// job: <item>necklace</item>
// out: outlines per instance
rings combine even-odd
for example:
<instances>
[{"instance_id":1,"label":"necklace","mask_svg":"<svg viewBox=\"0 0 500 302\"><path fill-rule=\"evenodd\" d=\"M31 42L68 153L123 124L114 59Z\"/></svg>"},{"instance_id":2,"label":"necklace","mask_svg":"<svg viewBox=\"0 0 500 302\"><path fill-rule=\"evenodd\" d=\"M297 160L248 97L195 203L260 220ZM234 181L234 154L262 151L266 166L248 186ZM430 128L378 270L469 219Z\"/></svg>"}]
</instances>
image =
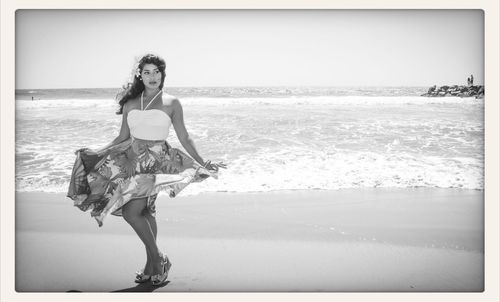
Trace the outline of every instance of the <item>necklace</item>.
<instances>
[{"instance_id":1,"label":"necklace","mask_svg":"<svg viewBox=\"0 0 500 302\"><path fill-rule=\"evenodd\" d=\"M146 110L149 106L162 91L160 90L149 102L146 106L146 108L143 108L143 100L144 90L141 94L141 110Z\"/></svg>"}]
</instances>

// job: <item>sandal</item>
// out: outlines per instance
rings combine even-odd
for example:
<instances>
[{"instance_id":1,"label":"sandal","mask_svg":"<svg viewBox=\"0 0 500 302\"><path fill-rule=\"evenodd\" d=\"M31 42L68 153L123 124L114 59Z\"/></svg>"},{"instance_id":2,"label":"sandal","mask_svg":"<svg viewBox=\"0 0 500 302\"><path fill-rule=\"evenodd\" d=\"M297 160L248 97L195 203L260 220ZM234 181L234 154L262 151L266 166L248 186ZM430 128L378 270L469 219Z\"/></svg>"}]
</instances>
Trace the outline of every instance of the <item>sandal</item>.
<instances>
[{"instance_id":1,"label":"sandal","mask_svg":"<svg viewBox=\"0 0 500 302\"><path fill-rule=\"evenodd\" d=\"M144 274L144 272L142 271L138 271L137 273L136 271L136 275L135 282L138 283L144 283L150 280L151 279L151 275Z\"/></svg>"},{"instance_id":2,"label":"sandal","mask_svg":"<svg viewBox=\"0 0 500 302\"><path fill-rule=\"evenodd\" d=\"M138 271L137 270L136 275L135 282L138 283L144 283L149 281L150 279L151 281L151 275L144 274L144 269L142 269ZM163 260L163 258L166 257L162 254L160 254Z\"/></svg>"},{"instance_id":3,"label":"sandal","mask_svg":"<svg viewBox=\"0 0 500 302\"><path fill-rule=\"evenodd\" d=\"M164 255L162 261L162 266L163 272L164 273L151 276L152 285L155 286L159 286L165 283L166 279L167 281L169 271L172 264L171 263L166 255Z\"/></svg>"}]
</instances>

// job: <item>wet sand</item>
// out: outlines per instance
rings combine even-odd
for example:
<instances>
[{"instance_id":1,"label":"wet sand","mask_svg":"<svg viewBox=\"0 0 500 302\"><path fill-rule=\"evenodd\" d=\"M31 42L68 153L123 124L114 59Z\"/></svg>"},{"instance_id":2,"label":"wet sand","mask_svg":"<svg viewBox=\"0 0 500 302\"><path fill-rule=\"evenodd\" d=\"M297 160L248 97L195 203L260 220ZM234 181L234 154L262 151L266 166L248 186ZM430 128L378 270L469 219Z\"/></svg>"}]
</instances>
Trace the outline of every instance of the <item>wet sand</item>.
<instances>
[{"instance_id":1,"label":"wet sand","mask_svg":"<svg viewBox=\"0 0 500 302\"><path fill-rule=\"evenodd\" d=\"M157 199L158 244L173 262L167 284L159 288L134 284L134 272L145 264L145 249L131 228L119 217L109 216L101 229L88 213L79 211L63 194L37 193L16 193L16 291L21 292L65 292L69 291L98 292L128 291L147 292L406 292L481 292L484 285L483 191L439 189L350 189L335 191L295 191L260 193L209 193L193 196L170 198L162 195Z\"/></svg>"}]
</instances>

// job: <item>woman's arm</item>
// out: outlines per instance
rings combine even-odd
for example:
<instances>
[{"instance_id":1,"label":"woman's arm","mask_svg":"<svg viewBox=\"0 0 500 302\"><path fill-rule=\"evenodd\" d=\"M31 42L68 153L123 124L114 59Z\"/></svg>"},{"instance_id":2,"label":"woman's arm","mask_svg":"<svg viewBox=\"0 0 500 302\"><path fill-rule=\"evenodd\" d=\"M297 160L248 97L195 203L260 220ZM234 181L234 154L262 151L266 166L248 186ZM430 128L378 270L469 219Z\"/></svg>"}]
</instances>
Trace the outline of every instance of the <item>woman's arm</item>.
<instances>
[{"instance_id":1,"label":"woman's arm","mask_svg":"<svg viewBox=\"0 0 500 302\"><path fill-rule=\"evenodd\" d=\"M198 153L195 147L193 140L190 138L185 126L183 118L183 111L181 103L178 99L172 99L171 105L173 109L172 118L172 123L176 132L178 138L181 144L191 157L195 160L201 165L205 165L205 164L202 158Z\"/></svg>"}]
</instances>

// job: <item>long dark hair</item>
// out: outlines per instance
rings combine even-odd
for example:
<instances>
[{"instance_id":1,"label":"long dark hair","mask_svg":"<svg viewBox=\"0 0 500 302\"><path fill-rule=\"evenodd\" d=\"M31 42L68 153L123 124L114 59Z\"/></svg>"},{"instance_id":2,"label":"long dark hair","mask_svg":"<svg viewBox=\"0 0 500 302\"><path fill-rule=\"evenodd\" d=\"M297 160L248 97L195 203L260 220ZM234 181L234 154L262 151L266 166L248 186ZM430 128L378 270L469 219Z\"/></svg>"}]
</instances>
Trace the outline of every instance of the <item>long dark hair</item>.
<instances>
[{"instance_id":1,"label":"long dark hair","mask_svg":"<svg viewBox=\"0 0 500 302\"><path fill-rule=\"evenodd\" d=\"M161 80L160 87L159 85L160 91L163 87L166 74L165 71L166 65L164 60L160 57L156 55L151 54L147 54L141 58L135 71L132 83L128 83L124 85L123 90L118 93L116 97L120 106L118 111L115 113L119 115L123 113L123 109L124 105L127 101L136 97L143 92L145 88L144 84L141 79L140 75L142 71L145 64L153 64L158 67L162 75Z\"/></svg>"}]
</instances>

